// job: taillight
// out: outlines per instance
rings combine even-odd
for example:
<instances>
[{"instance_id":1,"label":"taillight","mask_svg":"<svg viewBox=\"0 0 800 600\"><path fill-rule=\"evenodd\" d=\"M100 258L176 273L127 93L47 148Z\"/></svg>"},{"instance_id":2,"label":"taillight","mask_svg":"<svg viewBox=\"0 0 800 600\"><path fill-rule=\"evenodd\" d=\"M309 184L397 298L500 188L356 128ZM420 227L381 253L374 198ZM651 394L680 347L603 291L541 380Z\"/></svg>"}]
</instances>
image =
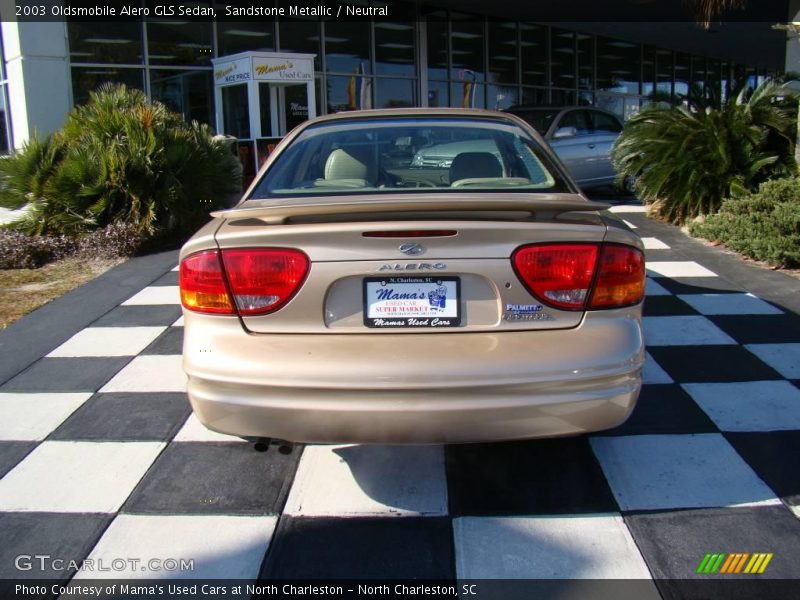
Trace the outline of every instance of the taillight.
<instances>
[{"instance_id":1,"label":"taillight","mask_svg":"<svg viewBox=\"0 0 800 600\"><path fill-rule=\"evenodd\" d=\"M519 249L513 254L513 264L519 277L532 293L546 303L554 307L574 310L584 308L593 276L597 259L598 247L594 244L555 244L527 246Z\"/></svg>"},{"instance_id":2,"label":"taillight","mask_svg":"<svg viewBox=\"0 0 800 600\"><path fill-rule=\"evenodd\" d=\"M287 249L231 249L222 251L222 257L225 270L236 305L240 314L245 315L263 314L279 309L296 293L307 274L309 261L305 254L297 250Z\"/></svg>"},{"instance_id":3,"label":"taillight","mask_svg":"<svg viewBox=\"0 0 800 600\"><path fill-rule=\"evenodd\" d=\"M632 305L641 301L644 295L645 287L645 267L643 253L637 249L629 246L610 244L605 244L602 249L598 267L598 275L589 304L589 308L608 308Z\"/></svg>"},{"instance_id":4,"label":"taillight","mask_svg":"<svg viewBox=\"0 0 800 600\"><path fill-rule=\"evenodd\" d=\"M305 254L294 249L278 249L255 248L251 249L228 249L220 251L210 250L189 256L180 265L180 284L182 303L188 309L200 312L223 314L239 314L245 316L269 313L279 309L289 301L297 291L307 275L309 262Z\"/></svg>"},{"instance_id":5,"label":"taillight","mask_svg":"<svg viewBox=\"0 0 800 600\"><path fill-rule=\"evenodd\" d=\"M236 314L226 286L218 252L214 250L199 253L189 256L180 263L179 277L180 293L183 306L187 309L200 312L222 314Z\"/></svg>"},{"instance_id":6,"label":"taillight","mask_svg":"<svg viewBox=\"0 0 800 600\"><path fill-rule=\"evenodd\" d=\"M644 293L645 270L643 253L634 247L614 244L583 243L579 244L551 244L526 246L518 249L511 259L516 272L531 293L545 303L556 308L569 310L602 309L632 305L641 301Z\"/></svg>"}]
</instances>

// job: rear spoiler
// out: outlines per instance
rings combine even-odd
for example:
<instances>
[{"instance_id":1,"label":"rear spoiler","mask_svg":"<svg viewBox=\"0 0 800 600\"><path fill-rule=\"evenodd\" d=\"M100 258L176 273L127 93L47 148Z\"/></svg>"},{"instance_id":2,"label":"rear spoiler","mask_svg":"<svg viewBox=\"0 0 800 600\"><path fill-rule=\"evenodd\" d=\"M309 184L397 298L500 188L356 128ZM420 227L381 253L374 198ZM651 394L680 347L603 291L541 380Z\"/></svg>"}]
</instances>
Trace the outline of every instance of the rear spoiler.
<instances>
[{"instance_id":1,"label":"rear spoiler","mask_svg":"<svg viewBox=\"0 0 800 600\"><path fill-rule=\"evenodd\" d=\"M443 212L490 212L494 213L506 211L525 212L542 217L550 217L569 212L590 212L606 210L611 205L587 200L575 195L550 194L541 196L509 194L486 197L468 197L443 194L434 196L428 195L420 197L394 196L383 199L372 198L354 201L352 196L333 198L326 202L320 202L318 198L305 200L296 199L256 201L248 206L212 212L211 216L224 219L257 219L269 224L280 224L293 217L306 217L330 215L420 212L424 213Z\"/></svg>"}]
</instances>

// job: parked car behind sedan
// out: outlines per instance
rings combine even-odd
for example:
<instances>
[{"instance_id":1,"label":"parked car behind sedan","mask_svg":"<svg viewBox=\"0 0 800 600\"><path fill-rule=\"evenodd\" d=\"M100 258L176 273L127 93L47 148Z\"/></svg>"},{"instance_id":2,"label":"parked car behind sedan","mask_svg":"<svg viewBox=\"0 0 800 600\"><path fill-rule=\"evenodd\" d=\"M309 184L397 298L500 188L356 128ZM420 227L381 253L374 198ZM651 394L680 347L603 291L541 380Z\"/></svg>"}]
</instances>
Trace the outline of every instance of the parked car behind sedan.
<instances>
[{"instance_id":1,"label":"parked car behind sedan","mask_svg":"<svg viewBox=\"0 0 800 600\"><path fill-rule=\"evenodd\" d=\"M220 212L183 247L180 256L180 287L184 316L184 365L191 404L200 421L213 430L249 438L274 438L298 442L415 443L469 442L577 434L616 426L630 415L639 393L644 355L641 315L645 271L641 240L620 221L583 195L535 130L514 115L489 111L445 109L404 109L341 113L308 121L291 132L277 147L237 207ZM430 146L445 144L459 151L448 164L416 163L413 158Z\"/></svg>"},{"instance_id":2,"label":"parked car behind sedan","mask_svg":"<svg viewBox=\"0 0 800 600\"><path fill-rule=\"evenodd\" d=\"M585 189L614 184L616 177L616 173L610 156L613 145L622 130L622 123L613 113L590 107L558 107L514 106L507 111L520 117L530 124L540 133L563 162L578 185Z\"/></svg>"}]
</instances>

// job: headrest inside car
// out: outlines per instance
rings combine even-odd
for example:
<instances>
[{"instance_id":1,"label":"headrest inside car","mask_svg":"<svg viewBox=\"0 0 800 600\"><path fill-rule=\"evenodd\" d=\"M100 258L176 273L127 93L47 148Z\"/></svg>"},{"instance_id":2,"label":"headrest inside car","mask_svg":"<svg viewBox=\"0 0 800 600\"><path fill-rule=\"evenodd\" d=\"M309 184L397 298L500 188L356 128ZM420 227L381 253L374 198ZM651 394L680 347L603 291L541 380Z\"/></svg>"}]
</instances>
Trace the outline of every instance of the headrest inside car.
<instances>
[{"instance_id":1,"label":"headrest inside car","mask_svg":"<svg viewBox=\"0 0 800 600\"><path fill-rule=\"evenodd\" d=\"M324 177L327 180L363 180L373 183L375 180L376 169L371 154L368 150L359 151L351 149L344 149L340 148L331 152L327 159L325 164Z\"/></svg>"},{"instance_id":2,"label":"headrest inside car","mask_svg":"<svg viewBox=\"0 0 800 600\"><path fill-rule=\"evenodd\" d=\"M497 178L503 176L502 166L497 158L494 154L487 152L463 152L455 156L451 165L449 172L450 183L463 179L472 178Z\"/></svg>"}]
</instances>

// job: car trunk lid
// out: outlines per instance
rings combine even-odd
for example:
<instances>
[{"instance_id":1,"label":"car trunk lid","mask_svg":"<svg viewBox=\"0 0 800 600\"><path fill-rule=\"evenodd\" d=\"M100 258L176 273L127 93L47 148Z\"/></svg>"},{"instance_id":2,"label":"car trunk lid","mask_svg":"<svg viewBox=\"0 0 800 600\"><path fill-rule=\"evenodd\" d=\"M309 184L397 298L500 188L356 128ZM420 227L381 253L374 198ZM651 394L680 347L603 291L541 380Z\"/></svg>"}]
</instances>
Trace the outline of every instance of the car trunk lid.
<instances>
[{"instance_id":1,"label":"car trunk lid","mask_svg":"<svg viewBox=\"0 0 800 600\"><path fill-rule=\"evenodd\" d=\"M532 296L515 272L511 257L516 249L527 244L601 243L607 230L597 211L605 207L576 195L550 194L541 197L524 194L499 194L495 197L441 194L422 197L401 196L356 202L351 196L341 202L306 199L250 202L237 209L215 213L223 221L215 236L219 248L290 248L302 250L309 257L310 269L301 289L285 306L271 314L242 317L243 326L252 333L346 333L377 334L389 332L430 333L570 328L579 325L583 311L554 309ZM417 320L402 307L403 322L384 316L379 310L393 310L391 304L422 305L429 311L438 298L441 303L438 319L427 312ZM411 302L407 294L420 296Z\"/></svg>"}]
</instances>

